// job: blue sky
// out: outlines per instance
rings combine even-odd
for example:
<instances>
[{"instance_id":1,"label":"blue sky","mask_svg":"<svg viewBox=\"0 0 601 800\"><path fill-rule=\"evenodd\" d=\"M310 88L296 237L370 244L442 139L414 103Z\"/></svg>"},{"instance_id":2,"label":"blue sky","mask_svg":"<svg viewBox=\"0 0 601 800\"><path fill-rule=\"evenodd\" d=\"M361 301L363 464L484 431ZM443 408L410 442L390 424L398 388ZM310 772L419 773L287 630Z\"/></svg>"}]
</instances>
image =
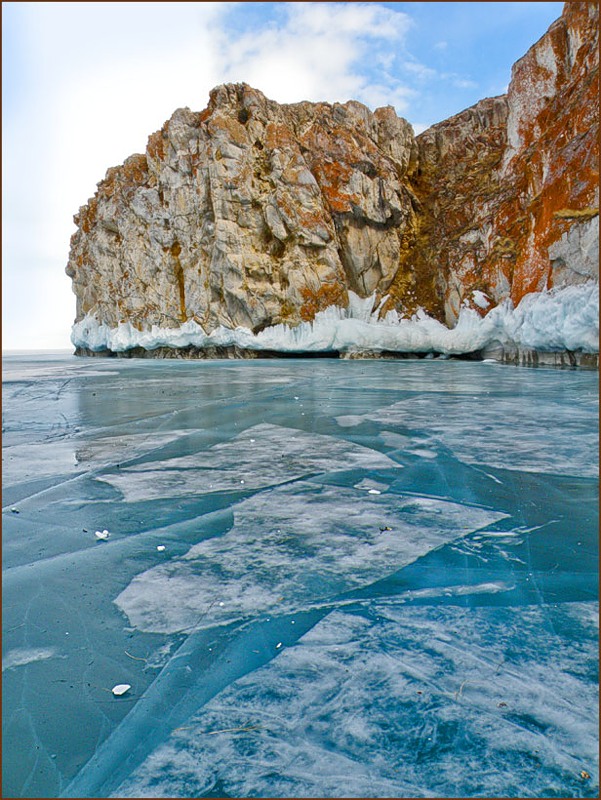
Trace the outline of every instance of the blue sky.
<instances>
[{"instance_id":1,"label":"blue sky","mask_svg":"<svg viewBox=\"0 0 601 800\"><path fill-rule=\"evenodd\" d=\"M92 194L108 168L121 162L133 152L143 152L148 137L180 106L203 110L211 87L227 81L245 81L279 102L359 100L372 108L389 103L419 131L507 88L511 67L561 14L562 2L376 2L320 3L164 3L84 2L3 3L3 348L67 348L76 305L65 270L74 215Z\"/></svg>"}]
</instances>

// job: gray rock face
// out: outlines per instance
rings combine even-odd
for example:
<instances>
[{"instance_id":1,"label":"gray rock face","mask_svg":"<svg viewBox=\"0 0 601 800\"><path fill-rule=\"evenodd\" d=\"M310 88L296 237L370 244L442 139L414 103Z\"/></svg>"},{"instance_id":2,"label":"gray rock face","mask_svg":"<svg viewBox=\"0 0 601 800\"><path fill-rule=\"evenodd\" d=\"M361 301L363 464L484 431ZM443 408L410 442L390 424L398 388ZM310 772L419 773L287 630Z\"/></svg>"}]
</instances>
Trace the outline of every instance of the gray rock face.
<instances>
[{"instance_id":1,"label":"gray rock face","mask_svg":"<svg viewBox=\"0 0 601 800\"><path fill-rule=\"evenodd\" d=\"M572 225L567 232L563 233L560 240L550 246L548 252L553 272L553 282L555 286L573 285L591 280L599 281L599 223L598 216Z\"/></svg>"}]
</instances>

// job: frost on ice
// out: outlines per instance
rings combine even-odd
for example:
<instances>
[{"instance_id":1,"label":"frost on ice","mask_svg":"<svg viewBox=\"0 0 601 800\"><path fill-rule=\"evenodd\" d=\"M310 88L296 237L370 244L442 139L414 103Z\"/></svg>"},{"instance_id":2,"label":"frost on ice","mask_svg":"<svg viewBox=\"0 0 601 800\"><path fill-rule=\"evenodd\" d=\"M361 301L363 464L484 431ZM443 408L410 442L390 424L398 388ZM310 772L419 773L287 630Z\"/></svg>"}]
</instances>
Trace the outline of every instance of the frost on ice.
<instances>
[{"instance_id":1,"label":"frost on ice","mask_svg":"<svg viewBox=\"0 0 601 800\"><path fill-rule=\"evenodd\" d=\"M192 319L177 328L154 327L140 332L127 321L112 329L90 314L73 326L71 337L73 345L96 351L109 350L119 352L138 347L152 350L161 347L184 347L235 346L252 350L275 350L285 352L351 351L356 349L410 352L437 352L450 355L472 352L494 345L510 345L544 351L571 350L598 352L598 285L590 283L526 295L516 308L508 299L482 317L473 309L463 306L455 327L450 329L421 310L408 319L391 310L382 320L377 317L379 307L373 312L374 296L362 300L351 292L348 309L332 306L317 314L314 321L291 327L281 324L267 328L256 334L243 327L232 329L221 326L208 334ZM475 290L472 294L474 303L484 310L489 306L485 293Z\"/></svg>"},{"instance_id":2,"label":"frost on ice","mask_svg":"<svg viewBox=\"0 0 601 800\"><path fill-rule=\"evenodd\" d=\"M587 603L567 603L545 608L485 607L467 609L457 606L412 608L375 602L371 618L355 613L332 612L294 645L284 649L277 659L231 684L154 750L113 796L123 797L181 797L182 774L186 776L186 791L199 798L218 788L229 796L336 797L342 787L348 797L509 797L518 792L522 796L584 796L581 772L597 762L596 686L586 679L587 664L596 656L597 631ZM577 630L580 644L575 649L564 636L566 630Z\"/></svg>"}]
</instances>

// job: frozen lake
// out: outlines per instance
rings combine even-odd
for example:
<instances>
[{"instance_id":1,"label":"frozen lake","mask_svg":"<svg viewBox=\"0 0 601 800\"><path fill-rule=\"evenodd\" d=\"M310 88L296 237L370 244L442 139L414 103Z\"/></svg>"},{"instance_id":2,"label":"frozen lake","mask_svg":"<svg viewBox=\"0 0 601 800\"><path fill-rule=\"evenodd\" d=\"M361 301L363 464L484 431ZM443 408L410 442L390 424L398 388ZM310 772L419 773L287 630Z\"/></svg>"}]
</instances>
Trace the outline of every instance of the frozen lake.
<instances>
[{"instance_id":1,"label":"frozen lake","mask_svg":"<svg viewBox=\"0 0 601 800\"><path fill-rule=\"evenodd\" d=\"M598 373L446 360L337 360L175 361L88 359L44 354L3 357L3 796L17 797L593 797L598 795ZM111 692L118 683L131 686L121 697Z\"/></svg>"}]
</instances>

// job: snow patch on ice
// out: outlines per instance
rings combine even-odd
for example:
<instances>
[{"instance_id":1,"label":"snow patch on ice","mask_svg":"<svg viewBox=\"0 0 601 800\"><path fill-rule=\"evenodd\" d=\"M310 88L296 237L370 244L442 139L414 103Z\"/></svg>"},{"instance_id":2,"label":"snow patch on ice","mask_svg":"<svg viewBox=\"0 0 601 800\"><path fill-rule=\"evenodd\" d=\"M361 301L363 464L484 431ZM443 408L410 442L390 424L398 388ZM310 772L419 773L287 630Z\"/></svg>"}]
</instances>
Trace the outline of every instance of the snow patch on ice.
<instances>
[{"instance_id":1,"label":"snow patch on ice","mask_svg":"<svg viewBox=\"0 0 601 800\"><path fill-rule=\"evenodd\" d=\"M381 482L375 481L369 478L363 478L359 483L354 484L354 488L368 491L370 493L375 493L380 494L384 491L389 490L389 485Z\"/></svg>"},{"instance_id":2,"label":"snow patch on ice","mask_svg":"<svg viewBox=\"0 0 601 800\"><path fill-rule=\"evenodd\" d=\"M359 415L342 415L335 418L338 425L342 427L354 427L364 422L364 418Z\"/></svg>"},{"instance_id":3,"label":"snow patch on ice","mask_svg":"<svg viewBox=\"0 0 601 800\"><path fill-rule=\"evenodd\" d=\"M135 347L151 350L164 346L183 347L237 346L245 349L290 352L347 351L360 350L415 352L434 352L456 354L476 351L494 343L507 344L547 351L567 349L598 353L599 311L598 284L589 283L526 295L515 309L509 299L494 308L483 318L473 309L462 307L455 327L450 329L420 310L409 319L393 310L378 320L378 310L373 311L375 296L362 299L350 292L348 309L332 306L317 314L314 321L291 327L281 324L267 328L255 335L244 326L231 329L221 326L207 334L193 319L177 328L163 328L153 325L150 329L141 331L127 321L112 329L90 314L73 326L71 339L74 346L99 351L106 349L119 352ZM484 309L486 298L482 292L473 291L474 302Z\"/></svg>"},{"instance_id":4,"label":"snow patch on ice","mask_svg":"<svg viewBox=\"0 0 601 800\"><path fill-rule=\"evenodd\" d=\"M2 659L2 671L17 667L52 658L56 656L57 652L56 648L49 647L45 648L16 648L8 652Z\"/></svg>"}]
</instances>

